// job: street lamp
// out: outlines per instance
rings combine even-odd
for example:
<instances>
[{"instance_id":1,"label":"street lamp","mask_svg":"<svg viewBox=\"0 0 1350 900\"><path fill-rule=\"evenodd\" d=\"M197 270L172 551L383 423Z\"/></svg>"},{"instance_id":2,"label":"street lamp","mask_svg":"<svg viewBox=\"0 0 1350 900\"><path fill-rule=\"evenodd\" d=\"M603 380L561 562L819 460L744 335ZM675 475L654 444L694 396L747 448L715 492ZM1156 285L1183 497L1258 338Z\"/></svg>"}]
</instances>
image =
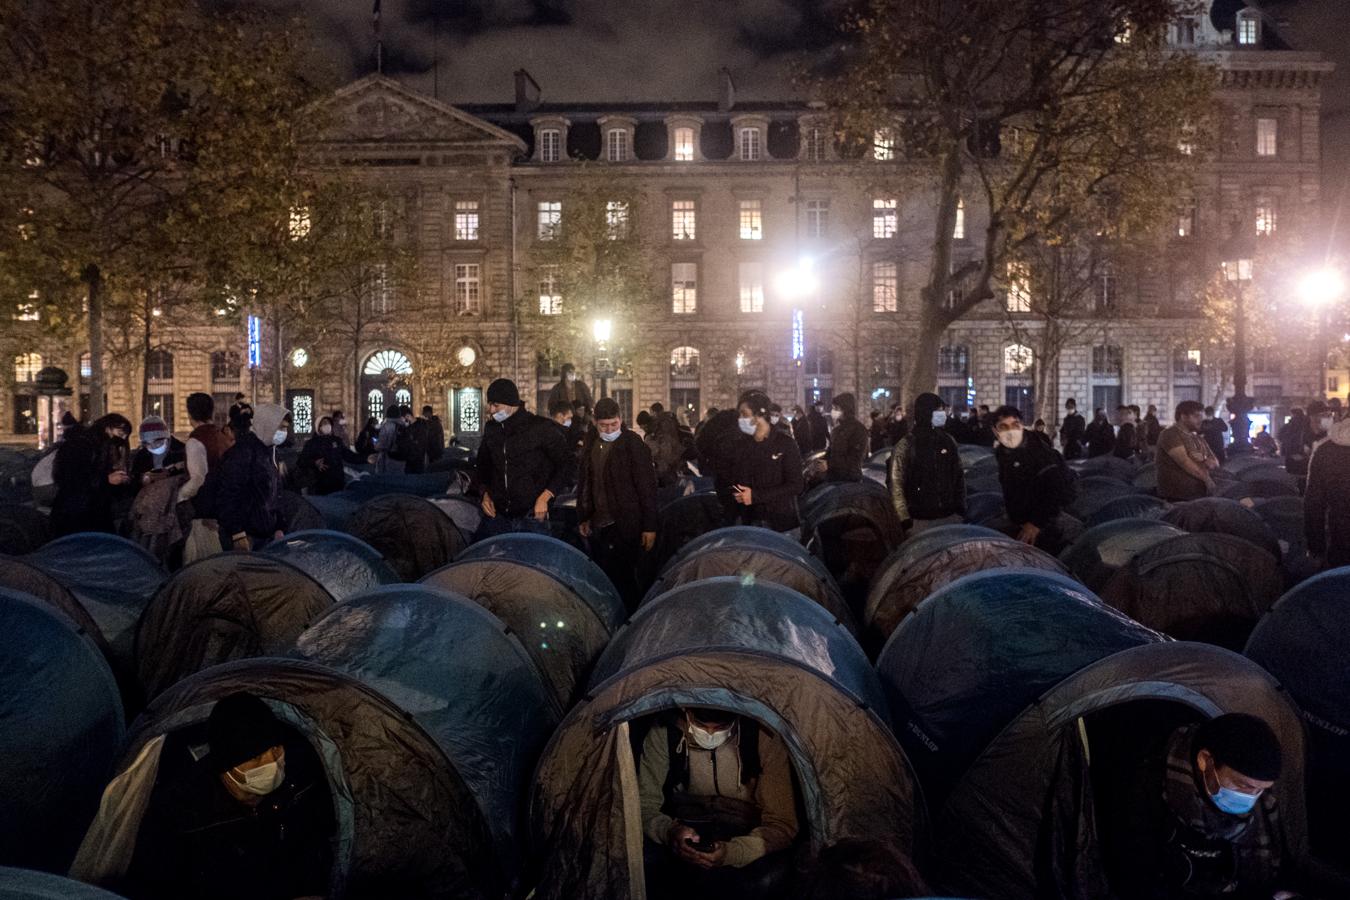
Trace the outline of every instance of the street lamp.
<instances>
[{"instance_id":1,"label":"street lamp","mask_svg":"<svg viewBox=\"0 0 1350 900\"><path fill-rule=\"evenodd\" d=\"M1246 287L1253 280L1254 266L1251 242L1243 237L1240 228L1235 224L1233 237L1228 244L1222 264L1223 275L1235 292L1235 332L1234 393L1227 403L1229 411L1234 417L1233 437L1233 453L1250 453L1250 414L1255 402L1247 393L1247 338Z\"/></svg>"},{"instance_id":2,"label":"street lamp","mask_svg":"<svg viewBox=\"0 0 1350 900\"><path fill-rule=\"evenodd\" d=\"M796 394L798 398L803 398L802 371L801 366L804 355L804 326L803 301L816 295L820 288L820 282L815 270L815 260L808 256L801 256L793 267L780 273L775 280L775 288L779 296L791 302L792 308L791 330L790 335L792 356L796 375Z\"/></svg>"},{"instance_id":3,"label":"street lamp","mask_svg":"<svg viewBox=\"0 0 1350 900\"><path fill-rule=\"evenodd\" d=\"M1331 308L1345 293L1346 287L1343 277L1336 269L1328 266L1309 272L1300 283L1300 291L1303 302L1318 316L1318 355L1320 379L1320 385L1317 392L1318 396L1324 398L1327 387L1327 363L1328 355L1327 342L1328 320Z\"/></svg>"},{"instance_id":4,"label":"street lamp","mask_svg":"<svg viewBox=\"0 0 1350 900\"><path fill-rule=\"evenodd\" d=\"M597 399L607 396L608 388L608 380L614 374L609 356L608 346L612 333L612 320L605 318L600 318L593 321L593 334L596 344L595 378L598 382L598 390Z\"/></svg>"}]
</instances>

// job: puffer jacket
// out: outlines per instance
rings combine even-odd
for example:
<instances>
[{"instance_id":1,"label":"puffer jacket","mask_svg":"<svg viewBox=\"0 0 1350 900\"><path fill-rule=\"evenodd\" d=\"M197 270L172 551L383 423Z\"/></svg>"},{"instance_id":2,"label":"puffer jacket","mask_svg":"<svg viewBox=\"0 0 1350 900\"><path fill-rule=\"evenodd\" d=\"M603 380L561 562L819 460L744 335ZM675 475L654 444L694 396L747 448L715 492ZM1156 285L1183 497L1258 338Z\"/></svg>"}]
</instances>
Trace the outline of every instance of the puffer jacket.
<instances>
[{"instance_id":1,"label":"puffer jacket","mask_svg":"<svg viewBox=\"0 0 1350 900\"><path fill-rule=\"evenodd\" d=\"M521 408L503 422L488 420L478 455L477 468L477 484L481 490L490 492L498 516L513 519L531 515L537 499L546 489L556 496L566 491L570 449L559 430L552 421Z\"/></svg>"},{"instance_id":2,"label":"puffer jacket","mask_svg":"<svg viewBox=\"0 0 1350 900\"><path fill-rule=\"evenodd\" d=\"M1316 446L1308 466L1308 481L1305 497L1305 532L1309 552L1326 558L1331 567L1350 565L1350 418L1334 424L1327 439Z\"/></svg>"},{"instance_id":3,"label":"puffer jacket","mask_svg":"<svg viewBox=\"0 0 1350 900\"><path fill-rule=\"evenodd\" d=\"M949 434L928 424L921 424L897 443L889 463L889 479L892 502L901 521L938 519L965 513L965 493L964 476L956 442Z\"/></svg>"}]
</instances>

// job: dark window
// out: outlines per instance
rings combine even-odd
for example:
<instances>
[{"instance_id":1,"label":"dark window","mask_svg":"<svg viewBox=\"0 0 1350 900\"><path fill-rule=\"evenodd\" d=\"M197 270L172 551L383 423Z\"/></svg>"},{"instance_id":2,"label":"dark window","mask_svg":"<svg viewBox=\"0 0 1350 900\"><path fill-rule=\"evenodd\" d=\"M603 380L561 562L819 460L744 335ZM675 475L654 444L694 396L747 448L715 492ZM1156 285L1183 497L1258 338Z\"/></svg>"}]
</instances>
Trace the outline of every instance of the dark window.
<instances>
[{"instance_id":1,"label":"dark window","mask_svg":"<svg viewBox=\"0 0 1350 900\"><path fill-rule=\"evenodd\" d=\"M33 435L38 433L37 402L37 396L29 394L14 394L13 399L13 433L20 435Z\"/></svg>"},{"instance_id":2,"label":"dark window","mask_svg":"<svg viewBox=\"0 0 1350 900\"><path fill-rule=\"evenodd\" d=\"M174 395L170 393L151 393L146 396L145 410L147 415L157 415L165 421L170 431L174 430Z\"/></svg>"},{"instance_id":3,"label":"dark window","mask_svg":"<svg viewBox=\"0 0 1350 900\"><path fill-rule=\"evenodd\" d=\"M147 377L154 381L168 381L174 378L174 358L171 352L161 349L151 350L146 359Z\"/></svg>"},{"instance_id":4,"label":"dark window","mask_svg":"<svg viewBox=\"0 0 1350 900\"><path fill-rule=\"evenodd\" d=\"M1035 422L1035 397L1034 388L1029 386L1006 386L1005 391L1005 400L1006 404L1016 407L1020 410L1023 422Z\"/></svg>"},{"instance_id":5,"label":"dark window","mask_svg":"<svg viewBox=\"0 0 1350 900\"><path fill-rule=\"evenodd\" d=\"M939 375L965 377L969 374L969 357L968 348L962 344L953 346L944 346L939 349L938 366Z\"/></svg>"},{"instance_id":6,"label":"dark window","mask_svg":"<svg viewBox=\"0 0 1350 900\"><path fill-rule=\"evenodd\" d=\"M834 360L832 349L818 347L814 353L808 352L805 361L805 374L809 376L833 376Z\"/></svg>"},{"instance_id":7,"label":"dark window","mask_svg":"<svg viewBox=\"0 0 1350 900\"><path fill-rule=\"evenodd\" d=\"M211 366L211 376L213 381L236 381L240 378L241 362L240 355L235 351L216 351L211 354L210 360Z\"/></svg>"}]
</instances>

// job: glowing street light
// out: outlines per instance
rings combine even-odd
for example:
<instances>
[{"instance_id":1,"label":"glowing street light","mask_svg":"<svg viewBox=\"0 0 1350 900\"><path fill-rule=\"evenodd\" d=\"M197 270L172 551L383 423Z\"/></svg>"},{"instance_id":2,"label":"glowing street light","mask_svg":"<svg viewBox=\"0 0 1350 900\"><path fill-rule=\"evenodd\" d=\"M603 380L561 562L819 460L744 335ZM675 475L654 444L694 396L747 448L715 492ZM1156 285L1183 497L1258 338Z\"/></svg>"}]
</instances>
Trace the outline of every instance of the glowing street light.
<instances>
[{"instance_id":1,"label":"glowing street light","mask_svg":"<svg viewBox=\"0 0 1350 900\"><path fill-rule=\"evenodd\" d=\"M814 260L809 257L801 257L793 268L785 270L779 274L775 280L775 286L780 296L795 302L818 293L820 286L819 279L815 272Z\"/></svg>"},{"instance_id":2,"label":"glowing street light","mask_svg":"<svg viewBox=\"0 0 1350 900\"><path fill-rule=\"evenodd\" d=\"M612 320L608 319L596 319L593 324L593 335L596 342L601 344L606 343L610 340L612 332Z\"/></svg>"},{"instance_id":3,"label":"glowing street light","mask_svg":"<svg viewBox=\"0 0 1350 900\"><path fill-rule=\"evenodd\" d=\"M1345 294L1346 287L1345 280L1335 268L1325 267L1309 272L1300 283L1300 292L1303 302L1311 308L1317 309L1335 302Z\"/></svg>"},{"instance_id":4,"label":"glowing street light","mask_svg":"<svg viewBox=\"0 0 1350 900\"><path fill-rule=\"evenodd\" d=\"M592 332L596 343L595 377L598 382L599 393L595 396L599 399L608 395L608 379L614 375L609 357L608 344L612 334L612 320L607 318L594 319Z\"/></svg>"}]
</instances>

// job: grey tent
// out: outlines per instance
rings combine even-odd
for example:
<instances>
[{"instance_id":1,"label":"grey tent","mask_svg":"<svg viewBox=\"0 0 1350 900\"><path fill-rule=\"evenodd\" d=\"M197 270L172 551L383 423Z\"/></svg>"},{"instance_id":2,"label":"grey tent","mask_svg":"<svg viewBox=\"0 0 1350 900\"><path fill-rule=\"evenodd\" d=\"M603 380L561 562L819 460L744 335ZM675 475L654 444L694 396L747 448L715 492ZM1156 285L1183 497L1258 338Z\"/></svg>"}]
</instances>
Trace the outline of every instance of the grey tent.
<instances>
[{"instance_id":1,"label":"grey tent","mask_svg":"<svg viewBox=\"0 0 1350 900\"><path fill-rule=\"evenodd\" d=\"M1157 543L1186 534L1181 528L1151 519L1119 519L1095 526L1087 531L1061 553L1060 559L1074 576L1094 592L1100 592L1119 569L1127 565L1136 555Z\"/></svg>"},{"instance_id":2,"label":"grey tent","mask_svg":"<svg viewBox=\"0 0 1350 900\"><path fill-rule=\"evenodd\" d=\"M679 586L711 577L734 575L744 579L764 581L785 586L817 602L853 633L857 634L853 616L838 587L820 560L791 538L764 528L737 526L716 530L690 543L669 563L647 593L643 603Z\"/></svg>"},{"instance_id":3,"label":"grey tent","mask_svg":"<svg viewBox=\"0 0 1350 900\"><path fill-rule=\"evenodd\" d=\"M325 530L307 530L287 534L283 539L270 543L263 551L266 555L284 560L307 574L321 585L336 603L375 587L400 582L398 575L373 548L353 536L341 532Z\"/></svg>"},{"instance_id":4,"label":"grey tent","mask_svg":"<svg viewBox=\"0 0 1350 900\"><path fill-rule=\"evenodd\" d=\"M919 798L904 756L887 729L884 698L866 659L850 635L821 606L782 586L723 577L681 587L642 607L611 644L597 667L585 700L571 712L550 741L536 774L530 804L532 833L542 866L535 896L541 900L631 898L642 878L635 750L651 717L682 705L712 706L753 717L785 742L798 779L803 844L816 848L846 838L893 837L911 852L924 831Z\"/></svg>"},{"instance_id":5,"label":"grey tent","mask_svg":"<svg viewBox=\"0 0 1350 900\"><path fill-rule=\"evenodd\" d=\"M888 492L882 487L868 481L857 483L827 483L809 492L801 498L802 540L825 564L840 586L849 602L861 606L869 583L887 556L902 540L902 531Z\"/></svg>"},{"instance_id":6,"label":"grey tent","mask_svg":"<svg viewBox=\"0 0 1350 900\"><path fill-rule=\"evenodd\" d=\"M880 649L902 621L925 599L947 585L969 574L994 569L1037 569L1060 574L1069 574L1058 560L1035 547L1015 541L996 532L994 537L951 535L951 540L918 557L894 554L873 580L865 606L866 633L869 646L875 654Z\"/></svg>"},{"instance_id":7,"label":"grey tent","mask_svg":"<svg viewBox=\"0 0 1350 900\"><path fill-rule=\"evenodd\" d=\"M161 587L144 611L135 636L137 672L148 699L154 697L178 681L209 666L241 658L282 655L287 652L301 632L334 602L318 581L287 561L263 554L222 553L184 567Z\"/></svg>"},{"instance_id":8,"label":"grey tent","mask_svg":"<svg viewBox=\"0 0 1350 900\"><path fill-rule=\"evenodd\" d=\"M1073 502L1067 507L1067 511L1081 520L1086 520L1108 503L1119 498L1130 496L1138 492L1128 481L1101 475L1088 475L1076 481L1077 493Z\"/></svg>"},{"instance_id":9,"label":"grey tent","mask_svg":"<svg viewBox=\"0 0 1350 900\"><path fill-rule=\"evenodd\" d=\"M1317 575L1294 588L1270 610L1253 632L1244 653L1276 677L1300 707L1308 730L1307 789L1310 838L1313 853L1350 871L1345 855L1350 829L1344 813L1350 798L1350 621L1350 568L1340 568Z\"/></svg>"},{"instance_id":10,"label":"grey tent","mask_svg":"<svg viewBox=\"0 0 1350 900\"><path fill-rule=\"evenodd\" d=\"M1181 640L1204 641L1240 651L1260 617L1277 600L1284 586L1276 558L1248 541L1227 534L1203 533L1171 537L1138 553L1112 577L1101 591L1102 600L1147 626Z\"/></svg>"},{"instance_id":11,"label":"grey tent","mask_svg":"<svg viewBox=\"0 0 1350 900\"><path fill-rule=\"evenodd\" d=\"M1240 537L1266 550L1278 560L1281 554L1277 539L1258 514L1236 501L1221 497L1208 497L1174 505L1162 515L1161 520L1194 533L1221 533Z\"/></svg>"},{"instance_id":12,"label":"grey tent","mask_svg":"<svg viewBox=\"0 0 1350 900\"><path fill-rule=\"evenodd\" d=\"M994 458L994 448L970 444L961 444L958 448L958 454L963 465L968 468L972 467L980 463L980 461Z\"/></svg>"},{"instance_id":13,"label":"grey tent","mask_svg":"<svg viewBox=\"0 0 1350 900\"><path fill-rule=\"evenodd\" d=\"M1131 479L1131 484L1141 491L1152 495L1157 493L1157 470L1156 463L1150 462L1141 466Z\"/></svg>"},{"instance_id":14,"label":"grey tent","mask_svg":"<svg viewBox=\"0 0 1350 900\"><path fill-rule=\"evenodd\" d=\"M452 560L469 542L445 513L429 500L410 494L385 494L365 502L353 515L345 527L348 532L371 546L385 558L403 581L413 582Z\"/></svg>"},{"instance_id":15,"label":"grey tent","mask_svg":"<svg viewBox=\"0 0 1350 900\"><path fill-rule=\"evenodd\" d=\"M1084 523L1088 528L1119 519L1146 518L1159 516L1169 507L1168 503L1155 496L1142 493L1132 493L1116 497L1098 506L1086 519Z\"/></svg>"},{"instance_id":16,"label":"grey tent","mask_svg":"<svg viewBox=\"0 0 1350 900\"><path fill-rule=\"evenodd\" d=\"M1237 454L1229 456L1222 465L1222 469L1233 474L1239 474L1250 468L1277 466L1281 464L1279 460L1248 454Z\"/></svg>"},{"instance_id":17,"label":"grey tent","mask_svg":"<svg viewBox=\"0 0 1350 900\"><path fill-rule=\"evenodd\" d=\"M445 513L466 537L471 537L476 534L481 524L483 516L478 500L465 495L452 495L450 496L428 498L440 509Z\"/></svg>"},{"instance_id":18,"label":"grey tent","mask_svg":"<svg viewBox=\"0 0 1350 900\"><path fill-rule=\"evenodd\" d=\"M934 814L940 809L952 787L1000 730L1041 694L1082 667L1124 649L1165 639L1103 604L1083 586L1062 575L1036 570L1002 570L969 575L928 598L895 630L876 663L889 700L899 740L914 766Z\"/></svg>"},{"instance_id":19,"label":"grey tent","mask_svg":"<svg viewBox=\"0 0 1350 900\"><path fill-rule=\"evenodd\" d=\"M0 867L0 900L119 900L118 896L99 888L56 875L25 869Z\"/></svg>"},{"instance_id":20,"label":"grey tent","mask_svg":"<svg viewBox=\"0 0 1350 900\"><path fill-rule=\"evenodd\" d=\"M1254 500L1252 508L1267 525L1278 540L1281 552L1281 565L1286 577L1286 585L1292 585L1316 575L1321 569L1320 564L1310 556L1306 545L1304 504L1301 497L1282 496Z\"/></svg>"},{"instance_id":21,"label":"grey tent","mask_svg":"<svg viewBox=\"0 0 1350 900\"><path fill-rule=\"evenodd\" d=\"M467 558L436 570L424 577L420 583L468 598L501 619L520 640L561 710L569 708L586 682L588 674L625 617L624 606L609 593L597 590L588 591L564 573L536 564L523 552L516 558L495 557ZM536 551L542 560L548 560L549 551L545 549Z\"/></svg>"},{"instance_id":22,"label":"grey tent","mask_svg":"<svg viewBox=\"0 0 1350 900\"><path fill-rule=\"evenodd\" d=\"M1297 485L1286 480L1273 478L1245 478L1250 469L1236 480L1224 483L1220 486L1219 496L1229 499L1239 501L1267 498L1290 497L1300 497Z\"/></svg>"},{"instance_id":23,"label":"grey tent","mask_svg":"<svg viewBox=\"0 0 1350 900\"><path fill-rule=\"evenodd\" d=\"M157 778L173 778L207 750L205 723L215 702L241 690L262 697L278 717L312 745L324 766L335 815L334 868L327 897L486 898L484 885L496 883L492 836L470 788L450 764L437 742L410 716L377 691L334 669L297 659L258 658L218 665L183 681L154 700L140 719L71 869L71 876L115 889L126 872Z\"/></svg>"},{"instance_id":24,"label":"grey tent","mask_svg":"<svg viewBox=\"0 0 1350 900\"><path fill-rule=\"evenodd\" d=\"M1004 499L1002 491L983 491L968 494L966 501L965 519L969 522L979 522L1003 516L1005 512Z\"/></svg>"},{"instance_id":25,"label":"grey tent","mask_svg":"<svg viewBox=\"0 0 1350 900\"><path fill-rule=\"evenodd\" d=\"M49 530L47 516L34 508L16 503L0 503L0 553L19 555L34 551L40 547L48 540Z\"/></svg>"},{"instance_id":26,"label":"grey tent","mask_svg":"<svg viewBox=\"0 0 1350 900\"><path fill-rule=\"evenodd\" d=\"M660 568L686 544L695 538L722 527L724 514L719 498L712 492L699 492L679 497L660 508L656 547L647 556L647 582L655 577Z\"/></svg>"},{"instance_id":27,"label":"grey tent","mask_svg":"<svg viewBox=\"0 0 1350 900\"><path fill-rule=\"evenodd\" d=\"M288 533L305 530L313 530L325 528L327 523L321 512L311 504L308 498L293 491L282 491L280 498L280 510L285 522L285 532Z\"/></svg>"},{"instance_id":28,"label":"grey tent","mask_svg":"<svg viewBox=\"0 0 1350 900\"><path fill-rule=\"evenodd\" d=\"M410 474L389 474L369 473L348 483L345 490L364 500L388 494L400 493L426 497L446 496L456 478L456 472L451 470L444 471Z\"/></svg>"},{"instance_id":29,"label":"grey tent","mask_svg":"<svg viewBox=\"0 0 1350 900\"><path fill-rule=\"evenodd\" d=\"M542 569L560 578L600 614L603 620L612 624L611 630L617 629L627 615L618 592L603 571L584 553L569 544L546 535L527 533L509 533L473 543L458 556L456 561L491 559L519 560Z\"/></svg>"},{"instance_id":30,"label":"grey tent","mask_svg":"<svg viewBox=\"0 0 1350 900\"><path fill-rule=\"evenodd\" d=\"M948 892L1015 900L1049 897L1097 897L1110 895L1096 822L1111 818L1142 757L1159 749L1175 727L1224 713L1243 712L1263 718L1281 738L1286 762L1273 791L1279 805L1280 841L1294 867L1306 858L1307 837L1303 787L1303 733L1295 710L1272 678L1250 661L1216 646L1163 641L1122 650L1082 669L1039 696L992 740L956 785L936 819L932 878Z\"/></svg>"},{"instance_id":31,"label":"grey tent","mask_svg":"<svg viewBox=\"0 0 1350 900\"><path fill-rule=\"evenodd\" d=\"M346 491L325 495L310 495L306 499L320 514L323 520L322 528L344 531L360 506L360 501L352 494Z\"/></svg>"},{"instance_id":32,"label":"grey tent","mask_svg":"<svg viewBox=\"0 0 1350 900\"><path fill-rule=\"evenodd\" d=\"M124 713L116 681L100 649L76 623L47 604L16 591L0 588L0 721L0 864L64 871L74 853L84 829L97 808L99 792L110 773L124 736Z\"/></svg>"},{"instance_id":33,"label":"grey tent","mask_svg":"<svg viewBox=\"0 0 1350 900\"><path fill-rule=\"evenodd\" d=\"M1079 472L1083 479L1102 477L1127 483L1131 483L1140 470L1134 462L1110 455L1104 455L1095 457L1073 460L1068 463L1070 467Z\"/></svg>"},{"instance_id":34,"label":"grey tent","mask_svg":"<svg viewBox=\"0 0 1350 900\"><path fill-rule=\"evenodd\" d=\"M465 812L465 821L451 826L474 832L485 823L492 835L494 853L487 854L502 886L509 884L523 872L518 816L534 765L560 718L560 710L529 657L504 623L468 599L418 584L378 588L334 607L301 636L295 652L303 658L337 669L373 688L408 714L435 740L476 803L476 810Z\"/></svg>"}]
</instances>

